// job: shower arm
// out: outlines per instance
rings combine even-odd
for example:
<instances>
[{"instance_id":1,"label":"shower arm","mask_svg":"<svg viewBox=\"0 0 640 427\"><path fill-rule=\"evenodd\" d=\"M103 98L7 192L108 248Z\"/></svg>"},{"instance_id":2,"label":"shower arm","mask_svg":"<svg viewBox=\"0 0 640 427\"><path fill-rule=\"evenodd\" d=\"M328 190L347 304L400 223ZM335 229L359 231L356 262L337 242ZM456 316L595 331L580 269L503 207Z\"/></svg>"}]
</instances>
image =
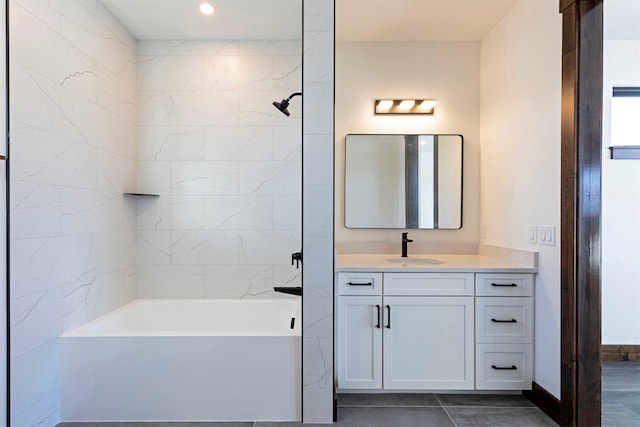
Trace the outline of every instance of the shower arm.
<instances>
[{"instance_id":1,"label":"shower arm","mask_svg":"<svg viewBox=\"0 0 640 427\"><path fill-rule=\"evenodd\" d=\"M287 101L290 101L293 97L297 96L301 96L302 94L302 92L298 92L291 94L287 99Z\"/></svg>"}]
</instances>

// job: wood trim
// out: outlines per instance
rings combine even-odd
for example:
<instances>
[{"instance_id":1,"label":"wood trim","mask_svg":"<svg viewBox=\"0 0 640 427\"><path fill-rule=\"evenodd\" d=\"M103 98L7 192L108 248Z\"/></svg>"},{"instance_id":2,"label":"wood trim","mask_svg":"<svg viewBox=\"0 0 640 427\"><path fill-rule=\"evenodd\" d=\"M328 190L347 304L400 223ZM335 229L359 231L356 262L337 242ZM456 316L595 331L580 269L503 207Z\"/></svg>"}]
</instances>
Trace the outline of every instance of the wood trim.
<instances>
[{"instance_id":1,"label":"wood trim","mask_svg":"<svg viewBox=\"0 0 640 427\"><path fill-rule=\"evenodd\" d=\"M563 46L561 152L561 409L560 425L582 425L600 425L601 391L600 346L601 340L600 271L601 153L603 78L603 27L602 0L561 0L560 5L563 16Z\"/></svg>"},{"instance_id":2,"label":"wood trim","mask_svg":"<svg viewBox=\"0 0 640 427\"><path fill-rule=\"evenodd\" d=\"M561 412L561 401L544 388L535 382L532 382L532 390L523 391L523 395L538 407L557 423L560 424L561 418L560 416Z\"/></svg>"},{"instance_id":3,"label":"wood trim","mask_svg":"<svg viewBox=\"0 0 640 427\"><path fill-rule=\"evenodd\" d=\"M601 361L629 361L640 362L640 344L635 345L601 345Z\"/></svg>"}]
</instances>

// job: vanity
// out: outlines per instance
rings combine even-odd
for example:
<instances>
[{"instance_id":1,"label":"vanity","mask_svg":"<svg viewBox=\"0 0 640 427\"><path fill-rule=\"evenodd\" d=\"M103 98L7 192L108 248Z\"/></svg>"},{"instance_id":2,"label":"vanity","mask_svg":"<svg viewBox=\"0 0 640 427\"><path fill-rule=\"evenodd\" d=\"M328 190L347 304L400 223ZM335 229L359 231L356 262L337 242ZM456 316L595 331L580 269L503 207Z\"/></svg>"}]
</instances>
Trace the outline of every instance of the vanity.
<instances>
[{"instance_id":1,"label":"vanity","mask_svg":"<svg viewBox=\"0 0 640 427\"><path fill-rule=\"evenodd\" d=\"M336 258L336 348L337 386L340 392L368 390L392 391L485 390L530 390L533 376L533 290L535 267L481 255L420 255L403 259L396 254L341 254Z\"/></svg>"}]
</instances>

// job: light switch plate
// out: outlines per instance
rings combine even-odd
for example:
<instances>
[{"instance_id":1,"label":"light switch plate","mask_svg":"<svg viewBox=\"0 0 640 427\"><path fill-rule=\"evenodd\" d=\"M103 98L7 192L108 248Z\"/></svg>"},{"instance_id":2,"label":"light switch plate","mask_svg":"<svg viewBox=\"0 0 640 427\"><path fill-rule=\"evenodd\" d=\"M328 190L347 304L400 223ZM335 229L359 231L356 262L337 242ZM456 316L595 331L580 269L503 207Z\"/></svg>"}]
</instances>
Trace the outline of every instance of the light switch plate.
<instances>
[{"instance_id":1,"label":"light switch plate","mask_svg":"<svg viewBox=\"0 0 640 427\"><path fill-rule=\"evenodd\" d=\"M533 225L529 225L527 229L527 240L529 244L535 244L538 242L538 238L537 234L538 234L537 226Z\"/></svg>"},{"instance_id":2,"label":"light switch plate","mask_svg":"<svg viewBox=\"0 0 640 427\"><path fill-rule=\"evenodd\" d=\"M556 244L556 226L540 226L538 229L538 243L542 245L555 246Z\"/></svg>"}]
</instances>

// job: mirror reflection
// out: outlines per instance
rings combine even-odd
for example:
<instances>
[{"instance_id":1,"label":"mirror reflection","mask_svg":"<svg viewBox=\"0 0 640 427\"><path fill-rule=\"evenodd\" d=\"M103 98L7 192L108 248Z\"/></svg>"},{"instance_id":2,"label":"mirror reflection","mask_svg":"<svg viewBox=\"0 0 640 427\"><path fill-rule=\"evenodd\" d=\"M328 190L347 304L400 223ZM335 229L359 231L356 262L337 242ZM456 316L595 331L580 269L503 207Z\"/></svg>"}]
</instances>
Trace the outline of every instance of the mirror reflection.
<instances>
[{"instance_id":1,"label":"mirror reflection","mask_svg":"<svg viewBox=\"0 0 640 427\"><path fill-rule=\"evenodd\" d=\"M462 227L462 183L463 135L408 134L378 135L364 134L350 134L346 136L345 175L345 227L350 228L410 228L433 229L458 229Z\"/></svg>"}]
</instances>

